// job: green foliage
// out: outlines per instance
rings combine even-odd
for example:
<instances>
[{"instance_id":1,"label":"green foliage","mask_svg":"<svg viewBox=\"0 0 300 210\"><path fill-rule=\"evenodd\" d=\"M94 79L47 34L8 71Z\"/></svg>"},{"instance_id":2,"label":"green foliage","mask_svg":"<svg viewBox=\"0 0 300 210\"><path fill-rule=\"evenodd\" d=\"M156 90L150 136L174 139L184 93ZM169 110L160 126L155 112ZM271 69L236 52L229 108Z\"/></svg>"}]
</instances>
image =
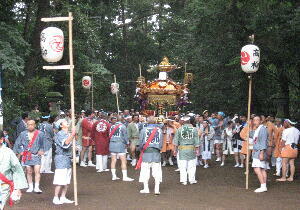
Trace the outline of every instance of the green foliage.
<instances>
[{"instance_id":1,"label":"green foliage","mask_svg":"<svg viewBox=\"0 0 300 210\"><path fill-rule=\"evenodd\" d=\"M75 99L77 111L88 108L91 100L91 92L84 90L81 85L82 76L94 74L94 108L116 111L115 96L110 93L110 85L113 81L113 74L117 75L117 81L120 85L120 101L121 109L139 107L133 98L136 79L139 75L139 63L142 67L142 74L148 81L158 77L157 72L152 67L160 62L163 56L169 56L170 62L182 67L170 74L170 78L182 82L185 63L187 63L187 71L194 73L195 79L190 88L191 92L190 96L192 103L187 109L201 112L205 109L212 111L222 110L228 113L245 113L247 107L248 77L241 71L239 57L241 47L249 43L248 36L255 33L255 44L261 48L261 62L259 71L254 75L252 112L258 113L277 114L277 101L281 98L286 98L290 114L295 117L299 112L300 89L299 62L300 9L296 1L254 0L245 1L237 0L191 0L187 1L153 0L70 1L54 0L48 8L51 16L66 16L68 11L72 11L74 16L73 26L75 74ZM10 112L17 107L23 110L29 110L38 103L43 111L47 111L47 101L45 97L48 92L60 92L63 96L62 101L66 104L61 107L69 109L69 71L44 71L39 60L36 74L31 78L26 77L28 72L24 72L28 59L27 55L36 49L23 40L31 40L35 24L38 20L39 1L24 1L24 7L17 13L12 12L17 1L10 1L2 5L0 15L5 22L0 22L0 62L4 68L3 91L5 107L3 113ZM68 31L65 23L53 23L65 32L65 48L68 49ZM65 50L64 57L60 64L68 64L68 52ZM4 15L6 11L12 15L8 17ZM13 117L6 115L9 119Z\"/></svg>"}]
</instances>

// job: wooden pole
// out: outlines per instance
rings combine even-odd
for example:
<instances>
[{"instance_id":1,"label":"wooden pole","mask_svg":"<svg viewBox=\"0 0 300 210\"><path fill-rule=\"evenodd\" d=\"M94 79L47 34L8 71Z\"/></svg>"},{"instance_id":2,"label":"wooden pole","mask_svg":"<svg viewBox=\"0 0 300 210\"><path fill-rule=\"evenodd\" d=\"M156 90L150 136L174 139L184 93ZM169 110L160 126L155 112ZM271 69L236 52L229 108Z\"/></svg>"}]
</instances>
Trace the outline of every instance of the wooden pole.
<instances>
[{"instance_id":1,"label":"wooden pole","mask_svg":"<svg viewBox=\"0 0 300 210\"><path fill-rule=\"evenodd\" d=\"M246 189L248 189L249 185L249 158L250 154L249 149L249 144L250 128L250 121L251 109L251 105L252 89L252 75L250 74L249 78L249 82L248 99L248 107L247 124L248 130L246 146L247 144L246 164Z\"/></svg>"},{"instance_id":2,"label":"wooden pole","mask_svg":"<svg viewBox=\"0 0 300 210\"><path fill-rule=\"evenodd\" d=\"M92 96L91 94L92 98L92 111L94 111L94 83L93 72L92 74Z\"/></svg>"},{"instance_id":3,"label":"wooden pole","mask_svg":"<svg viewBox=\"0 0 300 210\"><path fill-rule=\"evenodd\" d=\"M118 115L120 111L119 106L118 93L117 91L116 95L116 99L117 107ZM118 83L116 81L116 75L114 75L114 83Z\"/></svg>"},{"instance_id":4,"label":"wooden pole","mask_svg":"<svg viewBox=\"0 0 300 210\"><path fill-rule=\"evenodd\" d=\"M72 130L76 129L75 128L75 112L74 93L74 75L73 56L73 50L72 27L72 14L73 13L69 12L69 19L68 23L69 29L69 52L70 72L70 88L71 108L71 112ZM74 137L73 139L73 174L74 192L74 196L75 206L79 205L78 204L77 189L77 180L76 161L76 141Z\"/></svg>"}]
</instances>

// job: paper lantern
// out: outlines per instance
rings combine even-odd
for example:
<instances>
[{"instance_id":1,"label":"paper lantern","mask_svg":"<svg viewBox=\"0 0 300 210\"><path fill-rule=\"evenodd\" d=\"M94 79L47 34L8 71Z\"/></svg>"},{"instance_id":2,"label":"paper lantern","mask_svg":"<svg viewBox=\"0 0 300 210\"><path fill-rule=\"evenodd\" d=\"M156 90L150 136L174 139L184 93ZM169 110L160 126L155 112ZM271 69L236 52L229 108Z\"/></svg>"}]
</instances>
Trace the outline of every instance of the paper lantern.
<instances>
[{"instance_id":1,"label":"paper lantern","mask_svg":"<svg viewBox=\"0 0 300 210\"><path fill-rule=\"evenodd\" d=\"M119 91L119 84L117 83L112 83L111 86L111 93L113 94L117 94Z\"/></svg>"},{"instance_id":2,"label":"paper lantern","mask_svg":"<svg viewBox=\"0 0 300 210\"><path fill-rule=\"evenodd\" d=\"M91 77L89 76L84 76L82 79L82 87L86 89L89 89L90 88L92 84L91 85L92 81L91 83Z\"/></svg>"},{"instance_id":3,"label":"paper lantern","mask_svg":"<svg viewBox=\"0 0 300 210\"><path fill-rule=\"evenodd\" d=\"M63 31L60 29L56 27L49 27L45 29L41 32L40 40L41 50L41 51L43 59L48 62L57 62L61 60L63 56L64 44L64 38Z\"/></svg>"},{"instance_id":4,"label":"paper lantern","mask_svg":"<svg viewBox=\"0 0 300 210\"><path fill-rule=\"evenodd\" d=\"M257 71L259 67L260 59L260 51L258 47L254 45L250 44L243 47L241 51L241 67L244 72L249 73L253 73Z\"/></svg>"}]
</instances>

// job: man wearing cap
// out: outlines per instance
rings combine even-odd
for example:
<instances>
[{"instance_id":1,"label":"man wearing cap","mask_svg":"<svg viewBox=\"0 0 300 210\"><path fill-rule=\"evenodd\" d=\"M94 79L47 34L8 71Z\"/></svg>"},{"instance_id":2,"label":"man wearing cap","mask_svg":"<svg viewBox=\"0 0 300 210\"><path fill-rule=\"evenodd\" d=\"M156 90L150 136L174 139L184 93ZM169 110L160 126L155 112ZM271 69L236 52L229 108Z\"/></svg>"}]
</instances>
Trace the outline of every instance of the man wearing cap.
<instances>
[{"instance_id":1,"label":"man wearing cap","mask_svg":"<svg viewBox=\"0 0 300 210\"><path fill-rule=\"evenodd\" d=\"M128 177L127 174L127 169L126 150L129 143L126 126L122 124L123 118L119 116L117 117L119 118L113 117L111 118L112 126L111 124L109 136L110 141L109 146L109 150L111 153L111 167L112 179L113 181L121 179L116 176L116 166L117 158L120 158L123 177L123 181L133 181L134 179Z\"/></svg>"},{"instance_id":2,"label":"man wearing cap","mask_svg":"<svg viewBox=\"0 0 300 210\"><path fill-rule=\"evenodd\" d=\"M283 125L285 129L282 134L282 145L283 147L281 151L282 161L282 176L279 180L278 178L277 181L293 181L295 172L295 159L297 158L298 152L297 143L298 145L300 133L298 129L293 126L297 123L295 123L288 119L286 119ZM287 180L286 177L287 165L289 162L290 170L290 176Z\"/></svg>"},{"instance_id":3,"label":"man wearing cap","mask_svg":"<svg viewBox=\"0 0 300 210\"><path fill-rule=\"evenodd\" d=\"M130 151L132 160L131 164L133 165L131 166L135 166L137 161L136 158L136 148L139 143L139 115L134 114L132 118L132 122L128 124L127 129L128 137L130 144Z\"/></svg>"},{"instance_id":4,"label":"man wearing cap","mask_svg":"<svg viewBox=\"0 0 300 210\"><path fill-rule=\"evenodd\" d=\"M193 127L190 123L190 116L186 116L182 118L183 124L183 126L177 130L175 136L174 140L175 150L175 154L173 155L177 155L176 154L177 149L179 153L178 167L179 165L180 175L180 181L183 185L187 185L187 180L189 180L190 184L194 184L198 182L195 180L196 166L197 159L196 156L196 152L200 153L199 152L199 148L200 144L199 137L197 129Z\"/></svg>"},{"instance_id":5,"label":"man wearing cap","mask_svg":"<svg viewBox=\"0 0 300 210\"><path fill-rule=\"evenodd\" d=\"M208 120L209 118L209 114L208 110L204 110L202 114L204 119L204 120Z\"/></svg>"},{"instance_id":6,"label":"man wearing cap","mask_svg":"<svg viewBox=\"0 0 300 210\"><path fill-rule=\"evenodd\" d=\"M43 132L45 137L44 140L44 154L41 159L41 170L40 168L41 173L54 173L51 171L52 159L52 150L54 134L54 130L52 125L49 122L50 115L46 115L48 116L42 116L42 123L39 124L38 129Z\"/></svg>"},{"instance_id":7,"label":"man wearing cap","mask_svg":"<svg viewBox=\"0 0 300 210\"><path fill-rule=\"evenodd\" d=\"M96 157L96 168L97 172L100 172L109 171L109 169L107 169L107 163L109 151L109 135L110 125L105 119L105 115L104 113L100 113L99 117L100 119L94 123L92 130L91 138L95 141Z\"/></svg>"},{"instance_id":8,"label":"man wearing cap","mask_svg":"<svg viewBox=\"0 0 300 210\"><path fill-rule=\"evenodd\" d=\"M94 121L93 122L94 114L89 110L87 110L86 113L87 117L83 119L81 124L82 128L82 150L80 155L80 159L81 161L80 166L85 167L87 166L94 167L96 166L92 163L92 152L94 144L94 142L92 138L91 139L91 134ZM88 151L88 165L85 164L84 159L84 155L86 151L87 149Z\"/></svg>"}]
</instances>

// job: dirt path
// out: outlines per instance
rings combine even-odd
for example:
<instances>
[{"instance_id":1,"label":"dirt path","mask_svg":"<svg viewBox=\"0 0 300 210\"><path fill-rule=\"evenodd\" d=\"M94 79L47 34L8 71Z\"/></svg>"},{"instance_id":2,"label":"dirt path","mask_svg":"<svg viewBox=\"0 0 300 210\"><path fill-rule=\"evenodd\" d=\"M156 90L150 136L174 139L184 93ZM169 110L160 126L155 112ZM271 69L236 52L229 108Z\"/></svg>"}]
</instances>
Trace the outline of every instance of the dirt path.
<instances>
[{"instance_id":1,"label":"dirt path","mask_svg":"<svg viewBox=\"0 0 300 210\"><path fill-rule=\"evenodd\" d=\"M163 168L163 182L161 185L161 196L155 196L152 194L143 195L138 193L142 186L138 181L139 172L134 170L130 165L128 174L136 180L130 183L119 181L112 182L110 172L102 173L95 173L95 168L78 168L78 186L79 206L70 205L56 206L52 205L53 187L53 175L47 174L42 176L41 188L44 193L39 195L35 194L24 193L21 202L13 207L6 209L27 210L64 209L96 210L109 209L174 209L231 209L280 210L287 210L300 209L300 186L299 161L297 167L298 172L296 180L292 183L275 183L276 177L272 176L273 171L269 171L268 193L256 194L252 191L259 186L258 182L252 170L250 178L250 190L245 190L245 177L243 169L233 167L233 161L230 159L225 167L220 167L214 164L210 169L204 169L201 167L197 167L197 184L184 186L179 183L179 173L174 171L175 167L168 166ZM73 200L72 190L72 185L67 196ZM149 189L153 192L153 178ZM116 172L121 176L121 170Z\"/></svg>"}]
</instances>

